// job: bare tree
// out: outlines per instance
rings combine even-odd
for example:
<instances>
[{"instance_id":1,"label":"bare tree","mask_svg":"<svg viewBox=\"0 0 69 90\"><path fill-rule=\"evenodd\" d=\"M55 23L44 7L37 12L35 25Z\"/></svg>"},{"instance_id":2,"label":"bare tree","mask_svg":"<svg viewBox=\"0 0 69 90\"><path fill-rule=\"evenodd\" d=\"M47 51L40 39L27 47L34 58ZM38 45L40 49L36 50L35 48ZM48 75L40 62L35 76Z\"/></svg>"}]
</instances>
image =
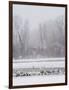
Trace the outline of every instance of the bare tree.
<instances>
[{"instance_id":1,"label":"bare tree","mask_svg":"<svg viewBox=\"0 0 69 90\"><path fill-rule=\"evenodd\" d=\"M21 38L20 33L22 22L21 18L17 16L14 16L13 19L13 55L16 59L17 58L20 56L20 51L21 53L20 48L22 46L22 42Z\"/></svg>"},{"instance_id":2,"label":"bare tree","mask_svg":"<svg viewBox=\"0 0 69 90\"><path fill-rule=\"evenodd\" d=\"M24 49L23 47L24 54L27 54L27 51L29 46L28 41L29 43L29 23L27 19L24 24L23 36L22 37L23 43Z\"/></svg>"},{"instance_id":3,"label":"bare tree","mask_svg":"<svg viewBox=\"0 0 69 90\"><path fill-rule=\"evenodd\" d=\"M24 21L24 25L21 20L23 19L21 19L17 16L14 17L13 26L13 49L14 47L13 52L14 57L18 58L19 57L24 57L28 49L28 45L29 33L29 27L28 23L29 25L28 21Z\"/></svg>"},{"instance_id":4,"label":"bare tree","mask_svg":"<svg viewBox=\"0 0 69 90\"><path fill-rule=\"evenodd\" d=\"M39 30L40 42L40 51L43 46L43 37L42 26L43 25L39 24Z\"/></svg>"},{"instance_id":5,"label":"bare tree","mask_svg":"<svg viewBox=\"0 0 69 90\"><path fill-rule=\"evenodd\" d=\"M59 54L62 56L64 56L65 48L64 50L65 46L65 22L64 24L65 20L64 16L61 16L56 19L56 24L58 31L58 41L57 42L59 43L60 47L59 46L60 50L59 51L61 52Z\"/></svg>"}]
</instances>

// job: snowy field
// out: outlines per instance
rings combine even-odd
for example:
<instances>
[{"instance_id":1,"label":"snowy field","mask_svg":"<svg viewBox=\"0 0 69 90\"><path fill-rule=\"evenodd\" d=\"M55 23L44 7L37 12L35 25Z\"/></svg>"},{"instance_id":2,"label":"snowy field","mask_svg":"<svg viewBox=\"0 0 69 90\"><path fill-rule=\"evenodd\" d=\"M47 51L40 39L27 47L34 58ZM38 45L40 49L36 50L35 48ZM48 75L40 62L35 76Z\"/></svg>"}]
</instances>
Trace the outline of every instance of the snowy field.
<instances>
[{"instance_id":1,"label":"snowy field","mask_svg":"<svg viewBox=\"0 0 69 90\"><path fill-rule=\"evenodd\" d=\"M65 58L45 58L47 59L41 58L43 59L23 59L17 60L13 60L13 68L23 68L21 67L25 68L38 67L36 68L41 67L48 67L46 68L50 67L48 68L55 67L65 67Z\"/></svg>"},{"instance_id":2,"label":"snowy field","mask_svg":"<svg viewBox=\"0 0 69 90\"><path fill-rule=\"evenodd\" d=\"M21 69L24 68L34 68L32 67L37 68L65 68L65 59L63 58L47 58L45 59L24 59L20 60L22 59L18 60L13 60L13 72L15 68L15 70L18 70L20 71L20 67ZM16 77L13 76L13 84L14 86L21 85L27 85L40 84L44 84L59 83L64 83L65 81L65 74L63 73L64 74L60 74L52 75L53 74L49 75L43 75L29 76L24 76L20 77L22 76Z\"/></svg>"},{"instance_id":3,"label":"snowy field","mask_svg":"<svg viewBox=\"0 0 69 90\"><path fill-rule=\"evenodd\" d=\"M13 84L14 86L21 85L28 85L41 84L45 84L58 83L65 83L65 75L52 75L48 76L33 76L29 77L31 76L27 77L17 77L19 78L15 77L13 79Z\"/></svg>"}]
</instances>

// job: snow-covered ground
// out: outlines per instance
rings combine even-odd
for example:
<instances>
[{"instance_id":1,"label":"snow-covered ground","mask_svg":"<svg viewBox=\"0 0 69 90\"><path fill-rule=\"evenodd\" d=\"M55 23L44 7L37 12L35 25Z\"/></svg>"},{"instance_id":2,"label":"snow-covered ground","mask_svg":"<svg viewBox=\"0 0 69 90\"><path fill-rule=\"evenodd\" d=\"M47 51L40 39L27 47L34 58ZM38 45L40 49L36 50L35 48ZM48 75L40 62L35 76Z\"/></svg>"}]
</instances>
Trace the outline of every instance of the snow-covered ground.
<instances>
[{"instance_id":1,"label":"snow-covered ground","mask_svg":"<svg viewBox=\"0 0 69 90\"><path fill-rule=\"evenodd\" d=\"M31 62L38 61L61 61L65 60L65 57L60 57L62 58L36 58L32 59L34 58L30 59L13 59L13 62L24 62L22 61L27 62L33 61Z\"/></svg>"},{"instance_id":2,"label":"snow-covered ground","mask_svg":"<svg viewBox=\"0 0 69 90\"><path fill-rule=\"evenodd\" d=\"M24 59L20 60L22 59L18 60L13 60L13 71L14 69L23 68L33 68L31 67L38 68L43 68L41 67L50 68L65 68L65 59L63 58L48 58L44 59ZM13 84L14 86L21 85L27 85L40 84L44 84L59 83L64 83L65 81L65 75L63 74L59 75L49 75L35 76L30 76L26 77L28 76L20 77L13 77Z\"/></svg>"},{"instance_id":3,"label":"snow-covered ground","mask_svg":"<svg viewBox=\"0 0 69 90\"><path fill-rule=\"evenodd\" d=\"M50 67L49 68L53 67L51 68L56 67L65 67L65 59L63 58L50 58L42 59L44 58L40 59L23 59L17 60L13 60L13 68L25 68L38 67L48 67L46 68Z\"/></svg>"},{"instance_id":4,"label":"snow-covered ground","mask_svg":"<svg viewBox=\"0 0 69 90\"><path fill-rule=\"evenodd\" d=\"M47 84L60 83L65 83L65 75L51 75L47 76L36 76L22 77L14 77L13 80L13 86L16 86L19 85L17 86L22 85L28 85L41 84Z\"/></svg>"}]
</instances>

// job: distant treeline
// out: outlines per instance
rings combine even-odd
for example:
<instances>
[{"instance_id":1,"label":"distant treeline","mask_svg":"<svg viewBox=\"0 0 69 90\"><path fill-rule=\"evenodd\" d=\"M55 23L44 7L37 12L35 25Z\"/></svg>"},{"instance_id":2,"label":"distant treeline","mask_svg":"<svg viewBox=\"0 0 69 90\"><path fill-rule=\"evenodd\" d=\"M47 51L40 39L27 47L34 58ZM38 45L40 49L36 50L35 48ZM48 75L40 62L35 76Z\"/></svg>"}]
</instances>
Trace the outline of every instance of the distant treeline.
<instances>
[{"instance_id":1,"label":"distant treeline","mask_svg":"<svg viewBox=\"0 0 69 90\"><path fill-rule=\"evenodd\" d=\"M53 20L52 20L41 22L38 24L38 27L35 27L33 31L34 31L34 30L39 32L36 33L32 32L31 36L30 34L31 30L29 29L31 28L29 24L29 21L27 20L23 21L20 17L16 16L14 16L13 23L13 58L17 59L22 58L36 58L41 57L39 58L54 57L64 57L65 55L65 23L64 19L65 20L63 16L60 16ZM37 38L35 40L34 42L33 39L34 41L33 37ZM31 40L32 38L32 42Z\"/></svg>"}]
</instances>

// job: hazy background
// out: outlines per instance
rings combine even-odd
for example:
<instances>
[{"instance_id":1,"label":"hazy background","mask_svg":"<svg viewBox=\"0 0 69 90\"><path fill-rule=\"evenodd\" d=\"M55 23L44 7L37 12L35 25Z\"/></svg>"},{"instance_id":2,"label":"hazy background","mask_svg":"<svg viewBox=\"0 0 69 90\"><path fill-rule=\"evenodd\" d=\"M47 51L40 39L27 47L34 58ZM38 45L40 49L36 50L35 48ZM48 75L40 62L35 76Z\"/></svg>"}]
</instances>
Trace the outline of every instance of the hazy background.
<instances>
[{"instance_id":1,"label":"hazy background","mask_svg":"<svg viewBox=\"0 0 69 90\"><path fill-rule=\"evenodd\" d=\"M13 16L17 16L21 17L21 18L23 21L24 23L24 20L29 20L30 29L31 29L37 26L38 23L43 22L48 20L52 20L56 18L58 16L64 15L65 13L65 8L61 7L54 7L48 6L50 7L46 6L39 6L25 5L13 5ZM33 23L32 24L32 22L33 22Z\"/></svg>"},{"instance_id":2,"label":"hazy background","mask_svg":"<svg viewBox=\"0 0 69 90\"><path fill-rule=\"evenodd\" d=\"M45 57L64 57L65 53L65 8L61 7L56 7L40 6L24 5L13 5L13 54L14 58L28 58Z\"/></svg>"}]
</instances>

